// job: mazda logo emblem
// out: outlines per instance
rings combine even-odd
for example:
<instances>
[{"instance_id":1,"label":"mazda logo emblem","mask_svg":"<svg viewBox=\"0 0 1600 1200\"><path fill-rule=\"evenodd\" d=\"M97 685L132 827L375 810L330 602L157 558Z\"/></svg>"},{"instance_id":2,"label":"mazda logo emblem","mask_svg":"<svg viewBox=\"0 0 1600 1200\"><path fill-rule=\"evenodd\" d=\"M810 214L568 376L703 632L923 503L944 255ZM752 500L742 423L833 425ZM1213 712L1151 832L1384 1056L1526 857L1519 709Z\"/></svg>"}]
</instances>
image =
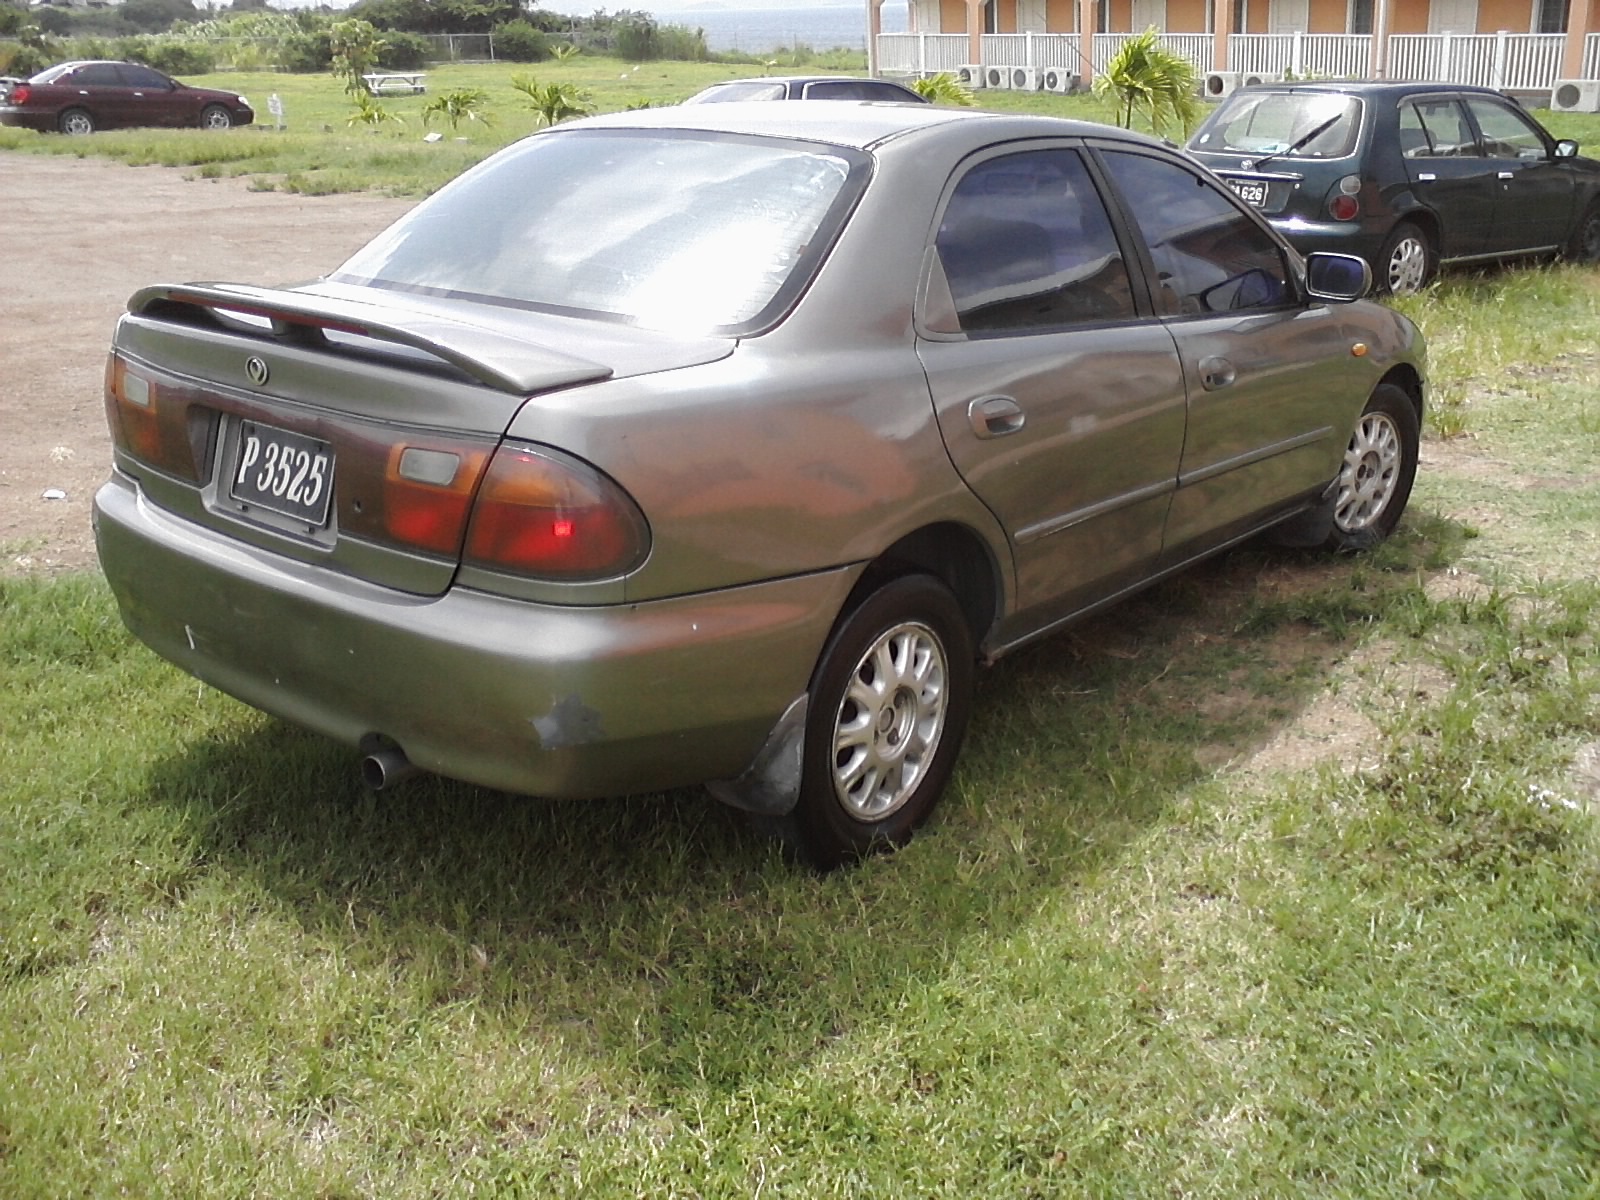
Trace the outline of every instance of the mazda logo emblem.
<instances>
[{"instance_id":1,"label":"mazda logo emblem","mask_svg":"<svg viewBox=\"0 0 1600 1200\"><path fill-rule=\"evenodd\" d=\"M259 387L266 384L270 376L270 370L267 363L258 356L252 356L247 359L245 366L246 375L253 384Z\"/></svg>"}]
</instances>

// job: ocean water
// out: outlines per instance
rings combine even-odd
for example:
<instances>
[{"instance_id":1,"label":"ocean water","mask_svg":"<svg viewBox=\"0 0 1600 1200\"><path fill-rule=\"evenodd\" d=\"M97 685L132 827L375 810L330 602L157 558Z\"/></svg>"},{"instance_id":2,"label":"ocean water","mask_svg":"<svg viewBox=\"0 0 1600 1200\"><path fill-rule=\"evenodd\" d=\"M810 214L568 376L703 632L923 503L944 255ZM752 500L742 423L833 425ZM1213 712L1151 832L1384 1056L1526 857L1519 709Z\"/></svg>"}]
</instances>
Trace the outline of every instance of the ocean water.
<instances>
[{"instance_id":1,"label":"ocean water","mask_svg":"<svg viewBox=\"0 0 1600 1200\"><path fill-rule=\"evenodd\" d=\"M800 44L818 51L841 47L865 51L867 32L866 3L777 8L752 8L716 7L655 10L654 15L659 24L703 29L709 50L754 53ZM883 32L904 32L908 26L906 5L891 3L883 5Z\"/></svg>"}]
</instances>

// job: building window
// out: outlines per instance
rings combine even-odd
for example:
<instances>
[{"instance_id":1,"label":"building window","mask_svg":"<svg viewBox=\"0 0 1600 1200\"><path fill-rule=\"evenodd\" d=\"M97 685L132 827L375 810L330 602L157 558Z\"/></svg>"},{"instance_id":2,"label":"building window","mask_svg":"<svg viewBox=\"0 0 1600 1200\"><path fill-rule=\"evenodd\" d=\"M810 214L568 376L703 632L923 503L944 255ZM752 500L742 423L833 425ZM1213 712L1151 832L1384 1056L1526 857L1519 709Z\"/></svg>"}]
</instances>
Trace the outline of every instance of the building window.
<instances>
[{"instance_id":1,"label":"building window","mask_svg":"<svg viewBox=\"0 0 1600 1200\"><path fill-rule=\"evenodd\" d=\"M1542 34L1554 34L1567 32L1570 0L1538 0L1535 12L1534 32Z\"/></svg>"},{"instance_id":2,"label":"building window","mask_svg":"<svg viewBox=\"0 0 1600 1200\"><path fill-rule=\"evenodd\" d=\"M1357 35L1371 35L1374 31L1374 0L1350 0L1348 23L1348 32Z\"/></svg>"}]
</instances>

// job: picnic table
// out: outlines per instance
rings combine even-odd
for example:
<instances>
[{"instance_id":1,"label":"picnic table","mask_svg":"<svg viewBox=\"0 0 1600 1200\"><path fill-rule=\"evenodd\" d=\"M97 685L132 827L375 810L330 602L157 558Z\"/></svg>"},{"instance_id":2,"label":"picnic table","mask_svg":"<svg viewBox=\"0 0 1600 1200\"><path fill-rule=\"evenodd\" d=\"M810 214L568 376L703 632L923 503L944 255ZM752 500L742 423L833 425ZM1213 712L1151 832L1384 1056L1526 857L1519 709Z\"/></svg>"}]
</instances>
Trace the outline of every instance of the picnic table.
<instances>
[{"instance_id":1,"label":"picnic table","mask_svg":"<svg viewBox=\"0 0 1600 1200\"><path fill-rule=\"evenodd\" d=\"M362 78L368 89L374 95L379 95L396 93L421 94L426 93L425 72L399 72L397 73L382 73L364 74Z\"/></svg>"}]
</instances>

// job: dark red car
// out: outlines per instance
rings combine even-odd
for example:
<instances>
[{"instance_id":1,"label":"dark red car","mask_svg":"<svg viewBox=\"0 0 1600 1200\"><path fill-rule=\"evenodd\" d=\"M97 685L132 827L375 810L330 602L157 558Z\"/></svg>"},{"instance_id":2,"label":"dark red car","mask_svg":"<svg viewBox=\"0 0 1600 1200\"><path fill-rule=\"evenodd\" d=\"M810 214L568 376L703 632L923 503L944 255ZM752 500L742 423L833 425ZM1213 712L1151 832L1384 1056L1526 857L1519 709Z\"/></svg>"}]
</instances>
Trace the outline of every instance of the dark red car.
<instances>
[{"instance_id":1,"label":"dark red car","mask_svg":"<svg viewBox=\"0 0 1600 1200\"><path fill-rule=\"evenodd\" d=\"M104 61L75 61L55 65L25 81L13 84L0 98L0 125L79 135L105 129L139 126L196 127L219 130L252 123L255 113L245 98L235 93L186 85L150 67L126 62Z\"/></svg>"}]
</instances>

